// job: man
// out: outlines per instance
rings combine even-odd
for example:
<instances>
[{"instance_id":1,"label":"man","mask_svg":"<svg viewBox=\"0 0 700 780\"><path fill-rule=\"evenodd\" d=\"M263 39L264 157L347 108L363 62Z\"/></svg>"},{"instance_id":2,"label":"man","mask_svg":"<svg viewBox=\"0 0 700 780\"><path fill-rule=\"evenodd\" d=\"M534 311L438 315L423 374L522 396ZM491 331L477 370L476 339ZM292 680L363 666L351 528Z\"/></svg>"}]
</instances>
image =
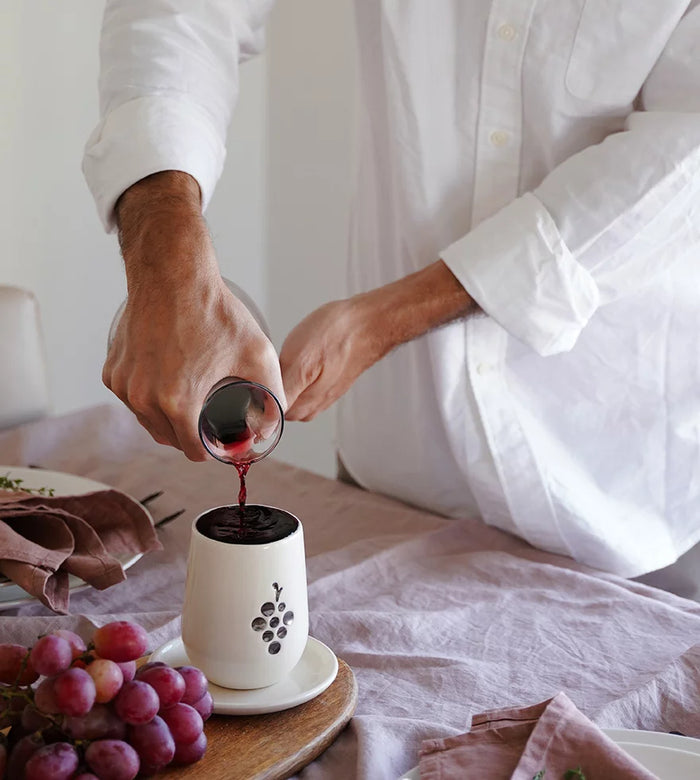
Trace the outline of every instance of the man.
<instances>
[{"instance_id":1,"label":"man","mask_svg":"<svg viewBox=\"0 0 700 780\"><path fill-rule=\"evenodd\" d=\"M349 262L350 298L322 306L291 331L278 357L243 305L225 290L203 216L223 163L225 133L237 91L238 62L258 51L269 0L216 0L195 4L182 0L108 0L102 37L101 120L87 145L84 168L105 226L119 228L130 302L104 369L104 379L158 441L180 447L191 460L204 457L195 426L207 390L224 375L242 376L267 385L286 402L288 419L307 420L339 398L339 455L351 475L363 486L454 517L480 514L486 522L522 536L533 544L632 577L668 565L700 539L700 362L695 338L700 326L700 223L697 212L700 169L700 4L697 0L490 0L356 0L362 109L359 179Z\"/></svg>"}]
</instances>

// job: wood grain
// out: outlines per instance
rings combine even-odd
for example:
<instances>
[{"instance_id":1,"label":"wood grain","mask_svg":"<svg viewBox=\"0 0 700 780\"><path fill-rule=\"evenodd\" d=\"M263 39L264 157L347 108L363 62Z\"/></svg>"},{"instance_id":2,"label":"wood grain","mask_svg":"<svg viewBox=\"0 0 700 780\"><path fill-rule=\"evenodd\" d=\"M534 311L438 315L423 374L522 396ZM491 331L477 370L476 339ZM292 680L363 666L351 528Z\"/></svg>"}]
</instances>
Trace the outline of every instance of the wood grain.
<instances>
[{"instance_id":1,"label":"wood grain","mask_svg":"<svg viewBox=\"0 0 700 780\"><path fill-rule=\"evenodd\" d=\"M338 658L338 674L329 688L313 700L282 712L250 716L212 716L204 727L208 741L207 752L201 761L189 767L177 767L158 774L158 778L181 778L205 778L209 780L284 780L293 775L321 754L335 739L353 715L357 701L357 685L353 672L345 662Z\"/></svg>"}]
</instances>

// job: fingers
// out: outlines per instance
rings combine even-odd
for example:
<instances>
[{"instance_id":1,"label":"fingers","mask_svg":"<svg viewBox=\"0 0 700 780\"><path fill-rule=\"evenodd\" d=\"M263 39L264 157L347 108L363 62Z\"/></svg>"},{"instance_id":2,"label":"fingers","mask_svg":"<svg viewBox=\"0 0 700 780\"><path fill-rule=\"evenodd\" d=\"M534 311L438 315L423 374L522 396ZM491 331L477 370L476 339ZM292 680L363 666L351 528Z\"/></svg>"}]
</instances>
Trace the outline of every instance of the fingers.
<instances>
[{"instance_id":1,"label":"fingers","mask_svg":"<svg viewBox=\"0 0 700 780\"><path fill-rule=\"evenodd\" d=\"M299 421L306 418L308 399L304 399L305 394L311 386L303 380L300 372L295 364L289 365L281 359L282 369L282 376L284 384L288 406L285 412L285 419L291 421Z\"/></svg>"},{"instance_id":2,"label":"fingers","mask_svg":"<svg viewBox=\"0 0 700 780\"><path fill-rule=\"evenodd\" d=\"M147 417L136 411L125 401L125 404L134 414L137 420L150 434L157 443L173 447L179 449L178 439L170 424L163 415L159 416L163 419L153 419L153 416Z\"/></svg>"},{"instance_id":3,"label":"fingers","mask_svg":"<svg viewBox=\"0 0 700 780\"><path fill-rule=\"evenodd\" d=\"M300 360L289 365L286 361L282 363L283 369L283 379L287 393L287 397L290 404L285 414L286 419L290 421L301 421L306 422L311 420L331 405L343 393L336 391L336 382L330 382L330 372L325 372L321 366L312 372L308 367L306 371L302 370Z\"/></svg>"},{"instance_id":4,"label":"fingers","mask_svg":"<svg viewBox=\"0 0 700 780\"><path fill-rule=\"evenodd\" d=\"M319 414L327 409L339 396L333 396L324 398L320 398L313 385L308 391L303 393L298 397L293 406L289 408L286 415L286 419L293 421L309 422Z\"/></svg>"},{"instance_id":5,"label":"fingers","mask_svg":"<svg viewBox=\"0 0 700 780\"><path fill-rule=\"evenodd\" d=\"M190 393L179 395L172 395L160 400L147 389L138 389L134 383L120 382L119 372L112 372L107 363L103 372L103 382L134 414L139 423L146 429L157 443L180 449L191 461L204 461L207 457L207 452L198 436L198 419L201 403L193 399Z\"/></svg>"},{"instance_id":6,"label":"fingers","mask_svg":"<svg viewBox=\"0 0 700 780\"><path fill-rule=\"evenodd\" d=\"M186 457L192 461L199 462L208 459L208 453L199 436L198 420L204 398L192 393L192 389L188 388L189 392L175 393L159 399L156 414L161 413L170 425L176 438L177 443L175 446L182 450Z\"/></svg>"}]
</instances>

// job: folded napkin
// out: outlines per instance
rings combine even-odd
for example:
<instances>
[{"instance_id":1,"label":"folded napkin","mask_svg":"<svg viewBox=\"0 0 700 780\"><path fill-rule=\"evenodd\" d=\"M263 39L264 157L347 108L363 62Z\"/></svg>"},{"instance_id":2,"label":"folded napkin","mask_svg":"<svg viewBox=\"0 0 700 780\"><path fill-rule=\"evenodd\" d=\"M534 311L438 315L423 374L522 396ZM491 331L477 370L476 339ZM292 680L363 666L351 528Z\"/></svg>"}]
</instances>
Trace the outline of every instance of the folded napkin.
<instances>
[{"instance_id":1,"label":"folded napkin","mask_svg":"<svg viewBox=\"0 0 700 780\"><path fill-rule=\"evenodd\" d=\"M461 736L423 741L419 768L421 780L534 780L659 780L618 746L576 708L572 701L562 692L553 698L530 707L495 710L473 717L471 731Z\"/></svg>"},{"instance_id":2,"label":"folded napkin","mask_svg":"<svg viewBox=\"0 0 700 780\"><path fill-rule=\"evenodd\" d=\"M0 491L0 572L57 613L67 613L69 605L69 574L73 574L98 589L102 590L124 580L126 575L117 555L145 552L162 548L147 512L142 506L123 493L115 490L103 490L75 496L60 496L48 497Z\"/></svg>"}]
</instances>

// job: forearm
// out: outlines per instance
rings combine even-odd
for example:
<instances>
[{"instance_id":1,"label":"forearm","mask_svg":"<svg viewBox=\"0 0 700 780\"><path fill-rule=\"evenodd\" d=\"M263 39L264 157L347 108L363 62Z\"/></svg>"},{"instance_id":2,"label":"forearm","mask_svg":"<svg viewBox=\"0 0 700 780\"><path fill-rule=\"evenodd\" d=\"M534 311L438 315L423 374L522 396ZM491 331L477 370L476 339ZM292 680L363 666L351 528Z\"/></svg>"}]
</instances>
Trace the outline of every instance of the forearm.
<instances>
[{"instance_id":1,"label":"forearm","mask_svg":"<svg viewBox=\"0 0 700 780\"><path fill-rule=\"evenodd\" d=\"M100 44L100 120L87 142L82 166L104 226L111 232L115 225L115 202L127 188L155 171L179 170L188 172L199 182L204 212L212 196L224 164L227 126L239 92L239 62L259 52L264 42L263 27L272 0L209 0L200 3L189 0L106 0Z\"/></svg>"},{"instance_id":2,"label":"forearm","mask_svg":"<svg viewBox=\"0 0 700 780\"><path fill-rule=\"evenodd\" d=\"M355 297L353 301L360 309L366 311L367 336L378 359L382 357L396 347L450 322L462 318L479 310L477 305L441 259L427 267L394 282Z\"/></svg>"},{"instance_id":3,"label":"forearm","mask_svg":"<svg viewBox=\"0 0 700 780\"><path fill-rule=\"evenodd\" d=\"M119 240L124 260L129 293L137 292L144 283L165 283L182 284L188 281L209 276L217 266L212 253L201 249L210 245L207 225L201 213L201 197L198 184L190 175L177 171L163 171L140 180L124 192L117 202L116 212Z\"/></svg>"}]
</instances>

